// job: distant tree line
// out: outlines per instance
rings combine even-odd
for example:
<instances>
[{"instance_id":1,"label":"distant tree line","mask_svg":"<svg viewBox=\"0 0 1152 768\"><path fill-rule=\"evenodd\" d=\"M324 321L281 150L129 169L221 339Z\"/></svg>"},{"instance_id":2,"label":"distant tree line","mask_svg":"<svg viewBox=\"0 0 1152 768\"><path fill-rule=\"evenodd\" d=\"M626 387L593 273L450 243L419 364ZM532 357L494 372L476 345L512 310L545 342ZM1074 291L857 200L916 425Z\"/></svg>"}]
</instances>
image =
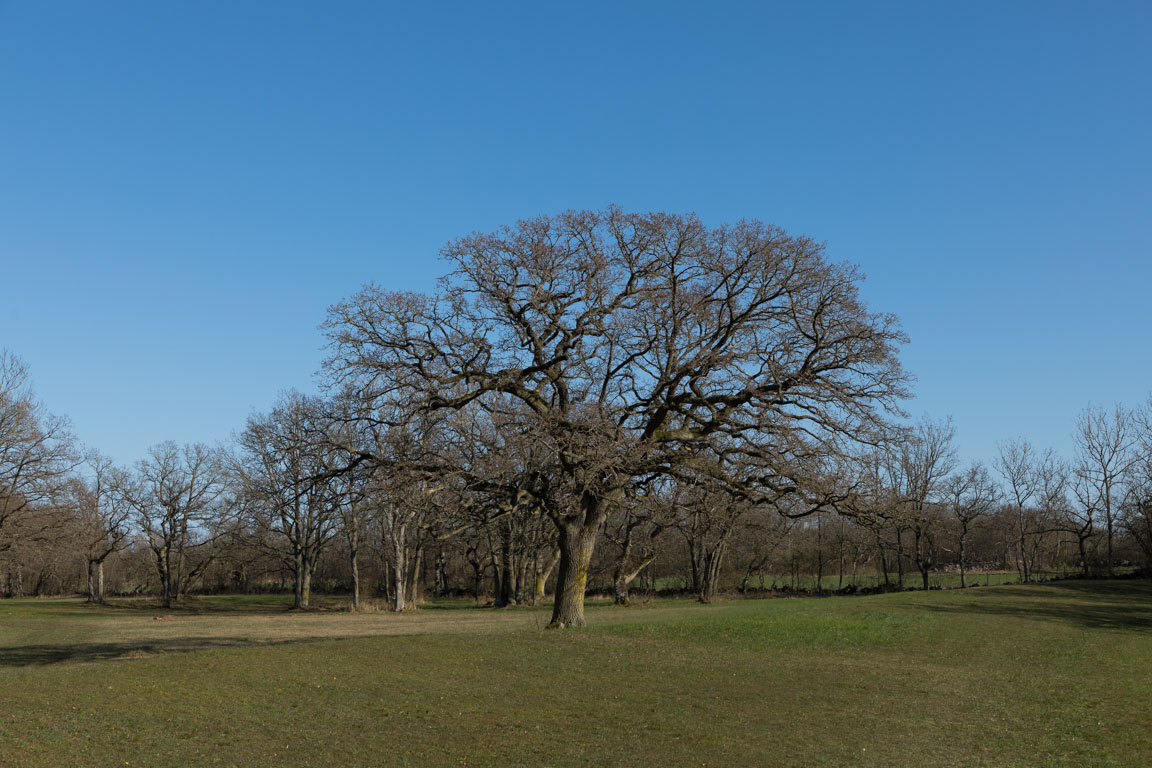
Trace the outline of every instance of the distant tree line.
<instances>
[{"instance_id":1,"label":"distant tree line","mask_svg":"<svg viewBox=\"0 0 1152 768\"><path fill-rule=\"evenodd\" d=\"M30 391L25 365L10 352L0 353L0 595L16 596L81 592L98 603L110 592L154 595L167 607L192 591L292 591L296 607L308 607L313 589L350 594L355 609L368 597L401 611L431 595L465 595L499 606L552 600L552 626L581 626L585 591L595 588L625 604L636 591L685 591L707 602L723 591L928 588L947 571L964 587L980 572L1011 570L1025 583L1057 573L1113 574L1121 567L1152 565L1152 401L1136 408L1087 408L1074 423L1075 456L1064 458L1020 439L1003 443L987 463L957 464L952 422L926 419L907 427L900 404L908 393L896 350L905 339L894 316L870 312L859 298L856 268L827 261L820 244L753 221L709 230L696 217L608 210L541 218L451 242L441 253L453 268L432 294L388 292L372 285L330 309L324 328L329 344L323 396L286 392L268 413L256 414L223 446L160 444L129 468L78 445L65 421L49 414Z\"/></svg>"}]
</instances>

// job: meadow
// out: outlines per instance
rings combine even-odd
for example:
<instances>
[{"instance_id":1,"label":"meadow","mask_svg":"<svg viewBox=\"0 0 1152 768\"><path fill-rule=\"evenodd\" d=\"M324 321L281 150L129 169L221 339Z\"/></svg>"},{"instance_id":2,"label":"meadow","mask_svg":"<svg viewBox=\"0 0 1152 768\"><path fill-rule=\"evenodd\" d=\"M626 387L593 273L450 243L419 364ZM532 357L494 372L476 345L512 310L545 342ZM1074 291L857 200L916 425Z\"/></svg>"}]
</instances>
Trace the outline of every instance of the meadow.
<instances>
[{"instance_id":1,"label":"meadow","mask_svg":"<svg viewBox=\"0 0 1152 768\"><path fill-rule=\"evenodd\" d=\"M592 601L585 631L545 631L549 608L482 609L463 601L434 602L407 614L349 613L333 599L306 613L290 611L283 597L202 597L167 612L144 600L120 600L98 608L70 598L0 601L0 766L935 766L1144 766L1152 764L1152 584L1134 580L1066 582L848 597L735 600L709 605L667 598L627 608Z\"/></svg>"}]
</instances>

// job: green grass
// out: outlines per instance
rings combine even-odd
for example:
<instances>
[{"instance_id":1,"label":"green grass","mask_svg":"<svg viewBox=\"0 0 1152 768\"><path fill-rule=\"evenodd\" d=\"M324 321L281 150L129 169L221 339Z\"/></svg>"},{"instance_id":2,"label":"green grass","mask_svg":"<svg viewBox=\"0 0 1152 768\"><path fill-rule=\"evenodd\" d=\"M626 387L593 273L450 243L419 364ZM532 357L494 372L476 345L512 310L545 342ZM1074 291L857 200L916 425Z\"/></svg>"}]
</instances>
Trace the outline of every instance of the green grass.
<instances>
[{"instance_id":1,"label":"green grass","mask_svg":"<svg viewBox=\"0 0 1152 768\"><path fill-rule=\"evenodd\" d=\"M1152 764L1152 586L1136 580L1002 587L847 598L748 600L704 606L685 600L666 600L626 609L593 602L587 631L544 631L547 609L482 610L457 601L406 614L287 611L284 597L204 598L169 613L137 600L97 609L73 600L0 601L0 766L292 766L367 765L502 766L849 766L1144 766Z\"/></svg>"}]
</instances>

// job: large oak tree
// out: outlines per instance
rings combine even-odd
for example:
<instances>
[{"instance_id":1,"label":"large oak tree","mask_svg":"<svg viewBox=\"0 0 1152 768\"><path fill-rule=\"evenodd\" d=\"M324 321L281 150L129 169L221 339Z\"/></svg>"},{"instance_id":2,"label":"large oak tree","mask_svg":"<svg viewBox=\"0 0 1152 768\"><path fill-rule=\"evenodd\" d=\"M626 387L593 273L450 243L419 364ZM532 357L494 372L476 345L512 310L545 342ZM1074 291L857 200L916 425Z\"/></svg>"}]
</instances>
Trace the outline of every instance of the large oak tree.
<instances>
[{"instance_id":1,"label":"large oak tree","mask_svg":"<svg viewBox=\"0 0 1152 768\"><path fill-rule=\"evenodd\" d=\"M396 404L407 418L438 409L501 408L508 400L517 404L521 427L548 453L572 503L542 505L557 527L561 556L552 626L582 626L584 592L598 528L638 477L668 473L709 453L708 466L742 465L728 489L752 504L810 495L814 510L829 493L825 457L843 452L846 442L876 440L906 390L896 347L905 340L895 316L870 312L857 293L861 275L854 266L827 261L822 244L752 220L709 229L695 215L632 214L613 208L529 219L490 234L474 234L447 244L440 254L452 267L432 295L388 291L373 285L331 308L326 327L333 350L326 366L335 383L352 381L367 397Z\"/></svg>"}]
</instances>

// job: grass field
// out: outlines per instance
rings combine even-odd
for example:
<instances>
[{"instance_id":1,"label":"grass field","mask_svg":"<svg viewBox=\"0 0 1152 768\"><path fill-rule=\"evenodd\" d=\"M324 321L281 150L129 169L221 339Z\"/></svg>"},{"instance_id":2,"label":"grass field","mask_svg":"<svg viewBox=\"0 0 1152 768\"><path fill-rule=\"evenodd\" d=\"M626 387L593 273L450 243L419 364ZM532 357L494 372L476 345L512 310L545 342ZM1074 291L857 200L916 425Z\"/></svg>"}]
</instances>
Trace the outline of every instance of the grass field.
<instances>
[{"instance_id":1,"label":"grass field","mask_svg":"<svg viewBox=\"0 0 1152 768\"><path fill-rule=\"evenodd\" d=\"M881 587L885 582L883 576L878 574L846 574L842 583L835 572L820 579L820 588L826 591L835 591L842 588L854 587L861 589ZM763 589L767 590L792 588L812 592L817 591L817 578L810 574L802 574L796 577L785 574L765 575ZM975 571L967 574L967 586L989 586L1019 583L1020 577L1016 571ZM952 589L960 587L960 577L958 572L931 572L929 582L931 588ZM689 585L683 578L656 578L652 586L657 590L688 591ZM1067 572L1040 572L1033 575L1035 581L1042 582L1073 577L1077 574ZM612 583L610 579L590 580L590 588L607 595L612 594ZM907 589L918 589L922 584L921 574L915 571L905 574L905 584ZM633 591L643 593L650 585L643 578L633 583ZM760 579L755 577L749 580L748 587L754 592L762 588ZM738 592L738 586L735 582L723 584L724 589L731 592ZM898 575L891 573L888 578L891 585L896 585Z\"/></svg>"},{"instance_id":2,"label":"grass field","mask_svg":"<svg viewBox=\"0 0 1152 768\"><path fill-rule=\"evenodd\" d=\"M670 599L628 609L593 603L587 631L542 631L547 609L484 610L449 602L401 615L336 611L286 612L283 598L203 598L168 613L140 601L95 608L74 600L0 601L0 766L968 766L1152 766L1152 585L1131 579L848 597L734 601L708 606Z\"/></svg>"}]
</instances>

